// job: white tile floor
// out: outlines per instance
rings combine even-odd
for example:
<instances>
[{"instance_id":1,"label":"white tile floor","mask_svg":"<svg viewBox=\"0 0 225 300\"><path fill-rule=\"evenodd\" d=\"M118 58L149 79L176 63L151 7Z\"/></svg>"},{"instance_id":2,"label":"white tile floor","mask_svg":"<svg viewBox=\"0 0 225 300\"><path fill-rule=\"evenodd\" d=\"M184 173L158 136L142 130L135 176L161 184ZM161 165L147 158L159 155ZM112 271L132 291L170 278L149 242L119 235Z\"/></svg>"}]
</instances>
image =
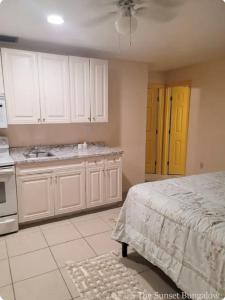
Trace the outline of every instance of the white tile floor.
<instances>
[{"instance_id":1,"label":"white tile floor","mask_svg":"<svg viewBox=\"0 0 225 300\"><path fill-rule=\"evenodd\" d=\"M0 296L5 300L60 300L79 299L79 295L75 287L69 277L65 268L65 262L71 260L76 262L85 259L121 248L120 244L110 239L110 237L114 221L120 209L116 208L100 212L72 218L62 221L58 221L43 225L37 226L22 230L17 233L0 238ZM125 265L139 273L139 276L149 290L154 289L159 292L175 292L174 287L167 278L145 260L133 251L128 257L122 260Z\"/></svg>"}]
</instances>

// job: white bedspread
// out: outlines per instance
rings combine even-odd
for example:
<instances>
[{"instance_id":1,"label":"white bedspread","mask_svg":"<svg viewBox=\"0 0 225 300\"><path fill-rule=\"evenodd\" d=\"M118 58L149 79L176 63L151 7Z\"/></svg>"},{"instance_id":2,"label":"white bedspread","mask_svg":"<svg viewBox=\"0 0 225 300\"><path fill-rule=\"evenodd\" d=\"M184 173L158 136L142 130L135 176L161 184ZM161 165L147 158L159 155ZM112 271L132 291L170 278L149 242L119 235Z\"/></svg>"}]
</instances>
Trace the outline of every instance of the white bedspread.
<instances>
[{"instance_id":1,"label":"white bedspread","mask_svg":"<svg viewBox=\"0 0 225 300\"><path fill-rule=\"evenodd\" d=\"M115 229L112 236L115 240L127 243L149 261L160 268L176 283L178 287L189 295L200 294L219 294L218 300L225 298L225 172L218 172L207 174L190 176L162 181L141 184L134 186L129 190L127 198L122 209Z\"/></svg>"}]
</instances>

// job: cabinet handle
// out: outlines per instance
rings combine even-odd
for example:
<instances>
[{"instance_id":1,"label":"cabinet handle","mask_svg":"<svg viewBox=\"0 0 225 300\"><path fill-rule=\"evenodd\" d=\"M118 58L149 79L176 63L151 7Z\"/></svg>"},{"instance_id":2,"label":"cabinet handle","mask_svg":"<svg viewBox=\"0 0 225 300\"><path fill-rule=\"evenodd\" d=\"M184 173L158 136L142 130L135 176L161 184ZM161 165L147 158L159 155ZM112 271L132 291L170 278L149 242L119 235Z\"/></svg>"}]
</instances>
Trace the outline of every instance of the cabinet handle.
<instances>
[{"instance_id":1,"label":"cabinet handle","mask_svg":"<svg viewBox=\"0 0 225 300\"><path fill-rule=\"evenodd\" d=\"M42 122L41 121L40 117L39 119L38 117L38 123Z\"/></svg>"},{"instance_id":2,"label":"cabinet handle","mask_svg":"<svg viewBox=\"0 0 225 300\"><path fill-rule=\"evenodd\" d=\"M47 120L44 118L41 120L44 122Z\"/></svg>"},{"instance_id":3,"label":"cabinet handle","mask_svg":"<svg viewBox=\"0 0 225 300\"><path fill-rule=\"evenodd\" d=\"M91 117L88 117L88 120L91 121Z\"/></svg>"},{"instance_id":4,"label":"cabinet handle","mask_svg":"<svg viewBox=\"0 0 225 300\"><path fill-rule=\"evenodd\" d=\"M96 121L96 118L94 117L91 119L94 121Z\"/></svg>"}]
</instances>

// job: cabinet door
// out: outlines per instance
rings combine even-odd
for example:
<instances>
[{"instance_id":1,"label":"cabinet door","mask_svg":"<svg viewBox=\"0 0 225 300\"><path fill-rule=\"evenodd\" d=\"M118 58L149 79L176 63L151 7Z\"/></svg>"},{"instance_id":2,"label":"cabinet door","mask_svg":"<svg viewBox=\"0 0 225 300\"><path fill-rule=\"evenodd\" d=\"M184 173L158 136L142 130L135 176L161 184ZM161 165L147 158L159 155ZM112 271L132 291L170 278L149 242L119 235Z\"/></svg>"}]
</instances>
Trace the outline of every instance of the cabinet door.
<instances>
[{"instance_id":1,"label":"cabinet door","mask_svg":"<svg viewBox=\"0 0 225 300\"><path fill-rule=\"evenodd\" d=\"M86 208L85 193L85 165L81 165L69 170L61 171L57 173L55 179L56 183L55 204L55 214L57 215L77 211Z\"/></svg>"},{"instance_id":2,"label":"cabinet door","mask_svg":"<svg viewBox=\"0 0 225 300\"><path fill-rule=\"evenodd\" d=\"M90 108L89 85L89 58L69 57L70 73L70 87L71 109L71 116L72 122L91 122L90 115Z\"/></svg>"},{"instance_id":3,"label":"cabinet door","mask_svg":"<svg viewBox=\"0 0 225 300\"><path fill-rule=\"evenodd\" d=\"M122 200L122 163L121 158L113 160L108 160L106 163L106 203L109 203L118 202Z\"/></svg>"},{"instance_id":4,"label":"cabinet door","mask_svg":"<svg viewBox=\"0 0 225 300\"><path fill-rule=\"evenodd\" d=\"M101 162L93 162L88 163L86 171L86 192L87 206L88 208L92 207L96 207L104 204L106 202L104 201L105 195L105 168L104 161L99 161Z\"/></svg>"},{"instance_id":5,"label":"cabinet door","mask_svg":"<svg viewBox=\"0 0 225 300\"><path fill-rule=\"evenodd\" d=\"M1 55L0 57L0 96L3 95L4 95L4 91L3 76L2 64Z\"/></svg>"},{"instance_id":6,"label":"cabinet door","mask_svg":"<svg viewBox=\"0 0 225 300\"><path fill-rule=\"evenodd\" d=\"M70 122L70 117L69 113L70 109L69 88L69 66L68 57L66 56L48 54L42 53L38 53L38 60L39 71L40 85L41 109L42 123L63 123Z\"/></svg>"},{"instance_id":7,"label":"cabinet door","mask_svg":"<svg viewBox=\"0 0 225 300\"><path fill-rule=\"evenodd\" d=\"M2 56L3 70L5 89L6 101L7 105L8 123L11 124L34 124L40 122L39 86L38 81L37 58L36 53L32 52L16 50L12 49L2 49Z\"/></svg>"},{"instance_id":8,"label":"cabinet door","mask_svg":"<svg viewBox=\"0 0 225 300\"><path fill-rule=\"evenodd\" d=\"M18 205L19 221L20 223L46 218L54 215L54 192L51 174L40 174L36 175L31 175L18 177L17 181L18 197Z\"/></svg>"},{"instance_id":9,"label":"cabinet door","mask_svg":"<svg viewBox=\"0 0 225 300\"><path fill-rule=\"evenodd\" d=\"M94 122L108 122L108 62L103 60L95 59L91 59L90 62L90 87L91 109L91 121Z\"/></svg>"}]
</instances>

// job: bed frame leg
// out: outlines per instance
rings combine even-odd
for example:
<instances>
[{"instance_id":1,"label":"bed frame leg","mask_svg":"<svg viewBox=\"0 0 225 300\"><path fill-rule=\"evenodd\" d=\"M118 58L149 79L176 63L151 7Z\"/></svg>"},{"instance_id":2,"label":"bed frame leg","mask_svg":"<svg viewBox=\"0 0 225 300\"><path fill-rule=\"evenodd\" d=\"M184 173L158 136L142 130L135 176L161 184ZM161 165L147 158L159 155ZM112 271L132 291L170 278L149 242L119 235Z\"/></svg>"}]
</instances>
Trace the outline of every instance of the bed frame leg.
<instances>
[{"instance_id":1,"label":"bed frame leg","mask_svg":"<svg viewBox=\"0 0 225 300\"><path fill-rule=\"evenodd\" d=\"M128 246L129 245L123 242L122 243L122 257L127 257L128 256L127 252Z\"/></svg>"}]
</instances>

